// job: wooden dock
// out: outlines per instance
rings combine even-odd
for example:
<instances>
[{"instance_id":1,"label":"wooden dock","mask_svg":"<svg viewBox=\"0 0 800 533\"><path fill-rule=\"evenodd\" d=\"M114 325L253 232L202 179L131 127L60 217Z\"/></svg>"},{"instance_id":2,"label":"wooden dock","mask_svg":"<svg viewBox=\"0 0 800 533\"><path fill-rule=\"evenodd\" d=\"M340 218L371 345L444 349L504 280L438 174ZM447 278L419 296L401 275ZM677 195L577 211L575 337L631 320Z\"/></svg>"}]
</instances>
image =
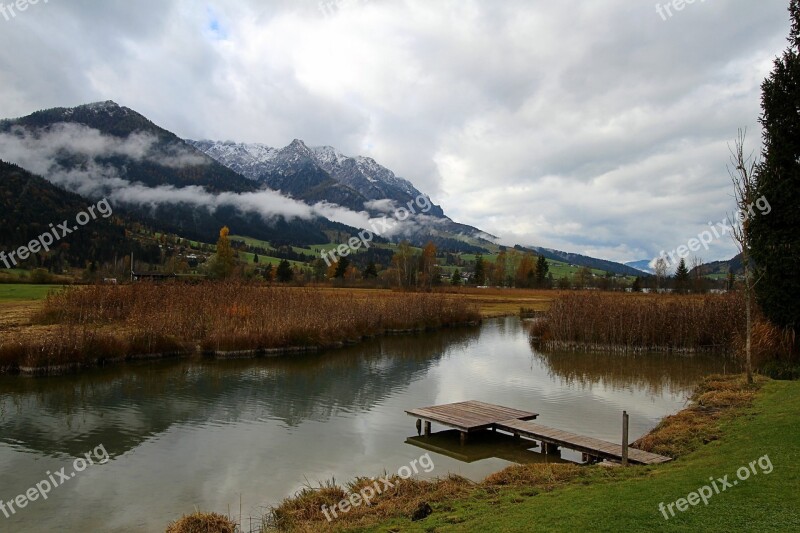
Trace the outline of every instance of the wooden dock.
<instances>
[{"instance_id":1,"label":"wooden dock","mask_svg":"<svg viewBox=\"0 0 800 533\"><path fill-rule=\"evenodd\" d=\"M423 408L407 410L407 414L418 419L418 430L422 420L425 424L425 435L430 435L432 422L456 429L460 432L462 444L466 443L469 433L487 429L512 433L516 437L522 437L541 442L544 453L558 453L559 447L568 448L582 453L586 461L606 460L622 461L624 452L622 445L529 422L539 416L535 413L476 401L468 401ZM647 465L663 463L671 460L671 458L632 448L627 448L627 459L630 463Z\"/></svg>"},{"instance_id":2,"label":"wooden dock","mask_svg":"<svg viewBox=\"0 0 800 533\"><path fill-rule=\"evenodd\" d=\"M425 435L430 435L432 422L460 430L462 443L466 441L468 433L485 429L494 429L499 422L512 419L525 421L537 418L539 414L477 401L467 401L450 404L407 410L407 414L425 422Z\"/></svg>"}]
</instances>

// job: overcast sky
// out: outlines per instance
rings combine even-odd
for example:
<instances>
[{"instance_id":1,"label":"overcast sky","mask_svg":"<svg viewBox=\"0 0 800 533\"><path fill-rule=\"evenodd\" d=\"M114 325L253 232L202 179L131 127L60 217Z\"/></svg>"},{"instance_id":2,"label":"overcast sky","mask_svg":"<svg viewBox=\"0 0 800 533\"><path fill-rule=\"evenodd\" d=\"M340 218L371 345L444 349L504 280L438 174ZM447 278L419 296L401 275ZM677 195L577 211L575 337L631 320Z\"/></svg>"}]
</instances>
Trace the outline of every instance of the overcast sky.
<instances>
[{"instance_id":1,"label":"overcast sky","mask_svg":"<svg viewBox=\"0 0 800 533\"><path fill-rule=\"evenodd\" d=\"M139 112L182 137L264 143L280 147L299 137L311 145L331 145L349 155L369 155L430 194L451 218L500 236L503 242L539 245L621 261L645 259L684 244L734 208L727 171L728 148L739 128L748 127L752 150L760 148L760 84L785 46L789 29L787 0L702 0L659 14L652 0L409 0L237 1L165 0L41 0L16 16L0 17L0 117L17 117L42 109L112 99ZM727 237L698 254L706 260L730 258L735 250Z\"/></svg>"}]
</instances>

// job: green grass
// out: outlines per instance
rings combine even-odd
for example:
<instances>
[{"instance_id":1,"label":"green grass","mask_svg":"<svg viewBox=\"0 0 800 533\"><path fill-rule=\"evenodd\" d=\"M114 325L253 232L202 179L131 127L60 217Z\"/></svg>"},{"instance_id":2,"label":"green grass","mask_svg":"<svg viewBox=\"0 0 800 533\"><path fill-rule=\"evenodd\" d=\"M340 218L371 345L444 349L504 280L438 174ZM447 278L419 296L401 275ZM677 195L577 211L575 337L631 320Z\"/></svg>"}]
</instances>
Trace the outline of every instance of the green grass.
<instances>
[{"instance_id":1,"label":"green grass","mask_svg":"<svg viewBox=\"0 0 800 533\"><path fill-rule=\"evenodd\" d=\"M687 532L800 531L800 419L800 382L769 382L754 405L741 415L721 423L721 438L674 462L657 467L634 467L610 479L599 466L573 484L550 492L519 489L501 489L496 493L479 493L471 498L434 506L434 514L419 523L396 519L363 531L473 532L672 531ZM667 520L658 510L659 502L672 503L709 482L709 477L735 479L737 469L767 454L775 470L766 475L756 466L759 473L710 498L707 507L701 503Z\"/></svg>"},{"instance_id":2,"label":"green grass","mask_svg":"<svg viewBox=\"0 0 800 533\"><path fill-rule=\"evenodd\" d=\"M0 284L0 302L5 301L16 301L41 300L45 298L50 291L58 290L62 287L58 285L41 285L19 284Z\"/></svg>"}]
</instances>

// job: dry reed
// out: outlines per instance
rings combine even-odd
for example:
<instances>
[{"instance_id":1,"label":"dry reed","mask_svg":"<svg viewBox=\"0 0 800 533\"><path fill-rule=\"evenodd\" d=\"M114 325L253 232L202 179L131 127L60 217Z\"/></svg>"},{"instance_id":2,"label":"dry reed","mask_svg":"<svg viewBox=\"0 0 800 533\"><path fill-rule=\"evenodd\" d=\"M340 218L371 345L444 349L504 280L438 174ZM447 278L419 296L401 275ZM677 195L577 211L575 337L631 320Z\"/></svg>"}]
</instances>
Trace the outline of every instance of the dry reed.
<instances>
[{"instance_id":1,"label":"dry reed","mask_svg":"<svg viewBox=\"0 0 800 533\"><path fill-rule=\"evenodd\" d=\"M444 295L415 293L326 291L300 288L254 286L241 283L204 283L195 285L169 284L101 285L69 289L49 296L34 322L54 325L50 334L29 339L19 338L0 347L0 370L12 371L24 368L47 370L156 354L215 353L247 350L255 353L299 347L313 348L334 346L393 331L407 331L478 322L481 317L474 305Z\"/></svg>"},{"instance_id":2,"label":"dry reed","mask_svg":"<svg viewBox=\"0 0 800 533\"><path fill-rule=\"evenodd\" d=\"M545 319L533 324L531 334L547 348L592 349L632 351L713 351L732 352L737 335L745 329L742 297L737 293L714 295L676 297L672 295L638 295L584 292L577 294L563 294L553 301Z\"/></svg>"}]
</instances>

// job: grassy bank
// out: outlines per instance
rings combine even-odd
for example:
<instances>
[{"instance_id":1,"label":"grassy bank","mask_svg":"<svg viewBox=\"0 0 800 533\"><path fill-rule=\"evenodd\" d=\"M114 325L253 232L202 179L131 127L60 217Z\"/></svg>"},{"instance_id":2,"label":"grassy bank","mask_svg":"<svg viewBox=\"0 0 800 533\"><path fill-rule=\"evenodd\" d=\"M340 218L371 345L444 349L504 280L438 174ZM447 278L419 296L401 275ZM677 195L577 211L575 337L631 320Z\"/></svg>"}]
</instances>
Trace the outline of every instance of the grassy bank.
<instances>
[{"instance_id":1,"label":"grassy bank","mask_svg":"<svg viewBox=\"0 0 800 533\"><path fill-rule=\"evenodd\" d=\"M755 387L747 387L742 376L710 377L699 386L690 408L665 420L637 445L678 458L664 466L619 468L549 464L513 466L477 484L453 476L438 482L406 481L400 490L379 496L371 507L359 507L329 525L318 508L321 504L335 505L345 489L331 485L324 490L306 491L276 507L272 523L287 531L368 531L372 532L489 531L507 532L548 531L788 531L800 528L800 496L795 489L800 481L797 440L800 436L800 383L761 380ZM657 505L672 503L709 482L709 477L736 479L736 470L766 455L775 469L769 474L760 469L758 474L711 498L707 506L700 504L665 520ZM409 517L421 503L429 503L434 513L415 523ZM358 488L362 480L356 480L349 489Z\"/></svg>"},{"instance_id":2,"label":"grassy bank","mask_svg":"<svg viewBox=\"0 0 800 533\"><path fill-rule=\"evenodd\" d=\"M592 349L634 351L672 350L677 351L711 351L732 352L740 331L745 329L743 299L739 293L683 296L675 295L607 293L564 293L553 300L545 318L535 323L531 331L533 337L547 349Z\"/></svg>"},{"instance_id":3,"label":"grassy bank","mask_svg":"<svg viewBox=\"0 0 800 533\"><path fill-rule=\"evenodd\" d=\"M442 295L376 291L353 293L278 287L264 287L235 283L206 283L195 285L174 284L76 287L49 296L33 318L33 325L0 338L0 367L9 372L31 369L44 372L146 355L203 353L220 355L229 352L252 351L258 353L277 350L334 346L389 332L429 329L480 321L477 308L465 301Z\"/></svg>"}]
</instances>

